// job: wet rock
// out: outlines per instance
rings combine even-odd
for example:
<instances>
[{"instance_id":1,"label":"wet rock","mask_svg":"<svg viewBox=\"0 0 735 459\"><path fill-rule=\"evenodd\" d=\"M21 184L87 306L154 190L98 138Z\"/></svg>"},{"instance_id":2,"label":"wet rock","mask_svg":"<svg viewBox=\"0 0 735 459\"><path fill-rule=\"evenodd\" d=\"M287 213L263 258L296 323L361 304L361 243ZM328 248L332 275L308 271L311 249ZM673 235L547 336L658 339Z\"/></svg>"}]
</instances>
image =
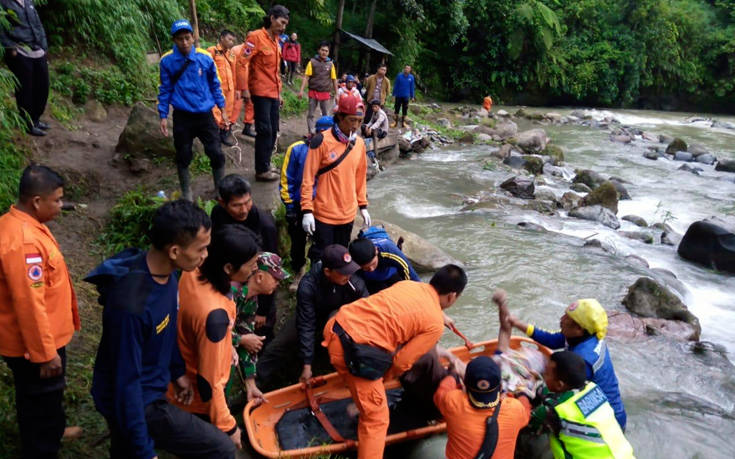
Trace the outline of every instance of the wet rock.
<instances>
[{"instance_id":1,"label":"wet rock","mask_svg":"<svg viewBox=\"0 0 735 459\"><path fill-rule=\"evenodd\" d=\"M519 222L516 226L523 229L539 232L547 232L547 229L540 225L534 223L528 222Z\"/></svg>"},{"instance_id":2,"label":"wet rock","mask_svg":"<svg viewBox=\"0 0 735 459\"><path fill-rule=\"evenodd\" d=\"M555 201L543 200L534 199L523 206L523 208L531 210L547 215L556 215L557 206Z\"/></svg>"},{"instance_id":3,"label":"wet rock","mask_svg":"<svg viewBox=\"0 0 735 459\"><path fill-rule=\"evenodd\" d=\"M157 111L141 102L137 102L134 106L128 118L127 124L119 137L115 151L139 157L175 156L175 148L171 137L163 137L159 132L160 118ZM201 150L200 142L195 142L195 151ZM169 122L168 132L173 132L173 125Z\"/></svg>"},{"instance_id":4,"label":"wet rock","mask_svg":"<svg viewBox=\"0 0 735 459\"><path fill-rule=\"evenodd\" d=\"M582 205L585 206L589 206L600 205L610 210L616 214L618 210L618 194L616 189L612 182L606 181L601 184L586 196L584 197Z\"/></svg>"},{"instance_id":5,"label":"wet rock","mask_svg":"<svg viewBox=\"0 0 735 459\"><path fill-rule=\"evenodd\" d=\"M409 153L411 150L411 143L407 139L402 136L398 136L398 143L400 152L403 154Z\"/></svg>"},{"instance_id":6,"label":"wet rock","mask_svg":"<svg viewBox=\"0 0 735 459\"><path fill-rule=\"evenodd\" d=\"M436 121L436 123L440 126L444 128L450 128L452 127L452 123L446 118L438 118Z\"/></svg>"},{"instance_id":7,"label":"wet rock","mask_svg":"<svg viewBox=\"0 0 735 459\"><path fill-rule=\"evenodd\" d=\"M501 109L496 112L496 116L501 117L508 117L511 115L505 110Z\"/></svg>"},{"instance_id":8,"label":"wet rock","mask_svg":"<svg viewBox=\"0 0 735 459\"><path fill-rule=\"evenodd\" d=\"M525 157L515 153L511 152L512 153L504 158L503 163L515 169L519 169L523 167L525 163Z\"/></svg>"},{"instance_id":9,"label":"wet rock","mask_svg":"<svg viewBox=\"0 0 735 459\"><path fill-rule=\"evenodd\" d=\"M547 144L546 148L540 152L541 155L548 156L552 159L552 163L555 165L560 165L564 160L564 154L563 150L559 147L555 145L551 144Z\"/></svg>"},{"instance_id":10,"label":"wet rock","mask_svg":"<svg viewBox=\"0 0 735 459\"><path fill-rule=\"evenodd\" d=\"M735 124L730 122L725 122L717 120L713 120L711 127L715 128L719 128L735 130Z\"/></svg>"},{"instance_id":11,"label":"wet rock","mask_svg":"<svg viewBox=\"0 0 735 459\"><path fill-rule=\"evenodd\" d=\"M544 118L552 122L557 123L561 122L562 118L562 115L558 113L554 112L549 112L544 115Z\"/></svg>"},{"instance_id":12,"label":"wet rock","mask_svg":"<svg viewBox=\"0 0 735 459\"><path fill-rule=\"evenodd\" d=\"M709 165L713 165L717 160L715 156L709 153L705 153L696 157L696 162Z\"/></svg>"},{"instance_id":13,"label":"wet rock","mask_svg":"<svg viewBox=\"0 0 735 459\"><path fill-rule=\"evenodd\" d=\"M709 221L697 221L690 225L678 247L677 252L683 258L710 268L735 274L735 234L727 229Z\"/></svg>"},{"instance_id":14,"label":"wet rock","mask_svg":"<svg viewBox=\"0 0 735 459\"><path fill-rule=\"evenodd\" d=\"M653 318L646 318L636 317L628 313L620 311L608 311L608 336L614 337L620 339L644 339L652 335L659 335L671 339L679 341L696 341L699 335L697 328L688 323L682 321Z\"/></svg>"},{"instance_id":15,"label":"wet rock","mask_svg":"<svg viewBox=\"0 0 735 459\"><path fill-rule=\"evenodd\" d=\"M677 169L680 170L692 173L696 175L700 175L700 172L704 171L702 169L698 167L694 167L687 164L684 164Z\"/></svg>"},{"instance_id":16,"label":"wet rock","mask_svg":"<svg viewBox=\"0 0 735 459\"><path fill-rule=\"evenodd\" d=\"M481 143L489 143L493 141L493 137L487 134L481 133L477 134L476 135L476 140Z\"/></svg>"},{"instance_id":17,"label":"wet rock","mask_svg":"<svg viewBox=\"0 0 735 459\"><path fill-rule=\"evenodd\" d=\"M681 151L686 152L688 147L685 141L679 138L675 138L674 140L669 143L666 150L666 154L673 155L677 152Z\"/></svg>"},{"instance_id":18,"label":"wet rock","mask_svg":"<svg viewBox=\"0 0 735 459\"><path fill-rule=\"evenodd\" d=\"M628 291L622 302L628 310L644 317L655 318L670 320L678 320L691 325L697 330L693 340L698 340L701 332L701 327L698 320L688 309L677 296L651 278L643 277L637 280L633 285L629 287Z\"/></svg>"},{"instance_id":19,"label":"wet rock","mask_svg":"<svg viewBox=\"0 0 735 459\"><path fill-rule=\"evenodd\" d=\"M640 241L651 245L654 241L653 235L649 233L645 232L635 231L620 231L619 234L627 238Z\"/></svg>"},{"instance_id":20,"label":"wet rock","mask_svg":"<svg viewBox=\"0 0 735 459\"><path fill-rule=\"evenodd\" d=\"M649 265L647 261L643 258L639 256L635 255L629 255L625 257L626 262L627 261L633 265L645 268L649 268Z\"/></svg>"},{"instance_id":21,"label":"wet rock","mask_svg":"<svg viewBox=\"0 0 735 459\"><path fill-rule=\"evenodd\" d=\"M721 171L735 173L735 160L725 159L719 159L715 168L716 171Z\"/></svg>"},{"instance_id":22,"label":"wet rock","mask_svg":"<svg viewBox=\"0 0 735 459\"><path fill-rule=\"evenodd\" d=\"M562 168L557 166L555 166L549 163L544 163L543 169L543 173L546 174L556 177L564 177L564 172Z\"/></svg>"},{"instance_id":23,"label":"wet rock","mask_svg":"<svg viewBox=\"0 0 735 459\"><path fill-rule=\"evenodd\" d=\"M623 134L620 134L616 135L612 135L610 136L610 140L617 143L622 143L627 144L631 142L632 142L632 137L629 135Z\"/></svg>"},{"instance_id":24,"label":"wet rock","mask_svg":"<svg viewBox=\"0 0 735 459\"><path fill-rule=\"evenodd\" d=\"M690 162L694 160L694 156L690 153L683 151L677 151L674 155L674 160L681 161Z\"/></svg>"},{"instance_id":25,"label":"wet rock","mask_svg":"<svg viewBox=\"0 0 735 459\"><path fill-rule=\"evenodd\" d=\"M479 108L477 112L477 116L481 118L486 118L489 116L489 112L484 108Z\"/></svg>"},{"instance_id":26,"label":"wet rock","mask_svg":"<svg viewBox=\"0 0 735 459\"><path fill-rule=\"evenodd\" d=\"M586 185L591 189L595 188L606 180L598 173L592 170L584 169L586 170L578 170L576 175L573 180L573 183L582 183Z\"/></svg>"},{"instance_id":27,"label":"wet rock","mask_svg":"<svg viewBox=\"0 0 735 459\"><path fill-rule=\"evenodd\" d=\"M603 247L602 242L598 239L589 239L591 240L586 240L583 245L583 247L588 248L598 248L602 249Z\"/></svg>"},{"instance_id":28,"label":"wet rock","mask_svg":"<svg viewBox=\"0 0 735 459\"><path fill-rule=\"evenodd\" d=\"M538 189L538 187L535 191L535 199L540 200L555 202L557 202L557 198L553 191L544 188Z\"/></svg>"},{"instance_id":29,"label":"wet rock","mask_svg":"<svg viewBox=\"0 0 735 459\"><path fill-rule=\"evenodd\" d=\"M656 135L649 132L643 132L641 135L642 139L653 142L658 142L660 137Z\"/></svg>"},{"instance_id":30,"label":"wet rock","mask_svg":"<svg viewBox=\"0 0 735 459\"><path fill-rule=\"evenodd\" d=\"M659 142L667 145L674 141L674 137L666 134L660 134L658 137Z\"/></svg>"},{"instance_id":31,"label":"wet rock","mask_svg":"<svg viewBox=\"0 0 735 459\"><path fill-rule=\"evenodd\" d=\"M530 173L534 175L539 175L543 173L543 167L544 163L543 159L538 156L532 155L524 155L523 158L525 161L522 167Z\"/></svg>"},{"instance_id":32,"label":"wet rock","mask_svg":"<svg viewBox=\"0 0 735 459\"><path fill-rule=\"evenodd\" d=\"M627 183L620 179L615 177L611 177L610 180L617 192L619 200L629 200L632 198L623 183Z\"/></svg>"},{"instance_id":33,"label":"wet rock","mask_svg":"<svg viewBox=\"0 0 735 459\"><path fill-rule=\"evenodd\" d=\"M515 143L519 148L527 153L538 153L545 149L548 141L547 133L542 129L533 129L519 133L515 138Z\"/></svg>"},{"instance_id":34,"label":"wet rock","mask_svg":"<svg viewBox=\"0 0 735 459\"><path fill-rule=\"evenodd\" d=\"M701 155L705 154L710 153L704 146L700 144L693 143L688 145L688 147L686 151L692 154L695 158Z\"/></svg>"},{"instance_id":35,"label":"wet rock","mask_svg":"<svg viewBox=\"0 0 735 459\"><path fill-rule=\"evenodd\" d=\"M583 183L575 183L570 186L571 190L582 193L588 193L592 191L590 187L589 187Z\"/></svg>"},{"instance_id":36,"label":"wet rock","mask_svg":"<svg viewBox=\"0 0 735 459\"><path fill-rule=\"evenodd\" d=\"M640 227L648 227L648 223L641 217L634 215L627 215L622 217L622 220L628 221Z\"/></svg>"},{"instance_id":37,"label":"wet rock","mask_svg":"<svg viewBox=\"0 0 735 459\"><path fill-rule=\"evenodd\" d=\"M475 132L482 133L492 136L494 138L496 137L502 140L508 139L514 136L518 133L518 128L515 122L508 119L499 121L493 126L480 125L475 128Z\"/></svg>"},{"instance_id":38,"label":"wet rock","mask_svg":"<svg viewBox=\"0 0 735 459\"><path fill-rule=\"evenodd\" d=\"M661 155L658 151L647 151L643 153L643 157L647 159L653 160L657 160Z\"/></svg>"},{"instance_id":39,"label":"wet rock","mask_svg":"<svg viewBox=\"0 0 735 459\"><path fill-rule=\"evenodd\" d=\"M683 238L683 236L669 228L664 230L661 235L661 243L665 245L676 246L680 243Z\"/></svg>"},{"instance_id":40,"label":"wet rock","mask_svg":"<svg viewBox=\"0 0 735 459\"><path fill-rule=\"evenodd\" d=\"M496 157L503 159L509 156L510 156L513 146L510 144L503 144L498 150L492 153L491 152L491 156Z\"/></svg>"},{"instance_id":41,"label":"wet rock","mask_svg":"<svg viewBox=\"0 0 735 459\"><path fill-rule=\"evenodd\" d=\"M566 210L570 210L574 208L579 207L583 198L577 194L572 191L568 191L563 194L560 201L562 207Z\"/></svg>"},{"instance_id":42,"label":"wet rock","mask_svg":"<svg viewBox=\"0 0 735 459\"><path fill-rule=\"evenodd\" d=\"M501 184L499 187L509 192L514 196L525 199L533 199L534 197L535 186L532 178L517 176L515 176L508 179Z\"/></svg>"},{"instance_id":43,"label":"wet rock","mask_svg":"<svg viewBox=\"0 0 735 459\"><path fill-rule=\"evenodd\" d=\"M108 113L103 104L95 99L91 99L86 102L84 107L85 113L87 118L92 121L97 122L102 122L106 121L108 117Z\"/></svg>"},{"instance_id":44,"label":"wet rock","mask_svg":"<svg viewBox=\"0 0 735 459\"><path fill-rule=\"evenodd\" d=\"M586 220L595 221L616 230L620 228L620 223L614 213L608 209L599 205L594 205L592 206L586 206L573 209L569 212L569 216Z\"/></svg>"},{"instance_id":45,"label":"wet rock","mask_svg":"<svg viewBox=\"0 0 735 459\"><path fill-rule=\"evenodd\" d=\"M475 139L472 133L468 132L464 134L457 140L461 143L466 144L474 144Z\"/></svg>"}]
</instances>

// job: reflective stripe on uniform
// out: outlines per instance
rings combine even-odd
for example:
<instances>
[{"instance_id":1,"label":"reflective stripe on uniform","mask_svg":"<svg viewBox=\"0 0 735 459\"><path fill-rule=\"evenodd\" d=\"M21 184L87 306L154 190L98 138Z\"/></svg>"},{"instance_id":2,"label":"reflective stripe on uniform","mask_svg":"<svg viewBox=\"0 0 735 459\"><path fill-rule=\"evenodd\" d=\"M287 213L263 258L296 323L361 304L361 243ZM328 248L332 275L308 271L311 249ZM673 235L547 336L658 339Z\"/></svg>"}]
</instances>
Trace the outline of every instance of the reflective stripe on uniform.
<instances>
[{"instance_id":1,"label":"reflective stripe on uniform","mask_svg":"<svg viewBox=\"0 0 735 459\"><path fill-rule=\"evenodd\" d=\"M599 430L594 427L565 420L561 420L561 429L560 434L581 439L587 441L604 444L605 443Z\"/></svg>"}]
</instances>

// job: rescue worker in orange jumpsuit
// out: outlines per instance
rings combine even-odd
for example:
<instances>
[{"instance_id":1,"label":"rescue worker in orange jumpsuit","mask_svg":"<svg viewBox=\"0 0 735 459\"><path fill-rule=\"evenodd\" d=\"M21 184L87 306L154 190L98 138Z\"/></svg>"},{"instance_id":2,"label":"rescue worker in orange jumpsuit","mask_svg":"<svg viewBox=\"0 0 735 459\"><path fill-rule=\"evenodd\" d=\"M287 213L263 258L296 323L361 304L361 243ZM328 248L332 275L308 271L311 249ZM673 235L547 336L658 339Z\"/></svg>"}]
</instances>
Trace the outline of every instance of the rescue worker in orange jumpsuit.
<instances>
[{"instance_id":1,"label":"rescue worker in orange jumpsuit","mask_svg":"<svg viewBox=\"0 0 735 459\"><path fill-rule=\"evenodd\" d=\"M234 145L231 135L230 124L235 121L237 113L234 111L235 92L234 70L235 60L235 55L232 49L235 41L235 36L233 32L225 29L220 34L218 45L206 49L211 55L215 63L220 81L220 85L225 101L225 107L224 114L216 105L212 110L214 116L220 131L220 136L222 143L228 146Z\"/></svg>"},{"instance_id":2,"label":"rescue worker in orange jumpsuit","mask_svg":"<svg viewBox=\"0 0 735 459\"><path fill-rule=\"evenodd\" d=\"M380 292L341 307L334 317L328 321L323 331L324 341L322 345L327 347L331 362L346 383L359 412L358 431L358 459L382 458L389 421L389 410L383 380L398 376L411 368L414 362L436 345L442 334L444 326L443 310L452 306L467 284L467 278L463 269L455 265L446 265L436 272L429 284L412 281L401 281Z\"/></svg>"},{"instance_id":3,"label":"rescue worker in orange jumpsuit","mask_svg":"<svg viewBox=\"0 0 735 459\"><path fill-rule=\"evenodd\" d=\"M252 100L245 101L242 97L241 91L235 89L235 98L233 106L233 116L232 121L236 122L239 118L244 105L245 109L243 119L244 127L241 134L254 138L256 134L253 127L254 121L254 110ZM244 42L238 45L235 45L232 49L235 59L233 65L233 75L235 75L237 70L237 56L241 55L245 46Z\"/></svg>"},{"instance_id":4,"label":"rescue worker in orange jumpsuit","mask_svg":"<svg viewBox=\"0 0 735 459\"><path fill-rule=\"evenodd\" d=\"M269 9L262 28L248 34L244 48L236 61L236 89L241 90L241 96L246 102L251 99L254 107L256 127L255 150L255 177L257 181L274 181L279 179L280 175L276 169L271 167L270 161L279 129L279 111L282 101L280 96L282 85L280 72L281 54L279 37L289 22L289 10L281 5L274 5Z\"/></svg>"},{"instance_id":5,"label":"rescue worker in orange jumpsuit","mask_svg":"<svg viewBox=\"0 0 735 459\"><path fill-rule=\"evenodd\" d=\"M62 436L78 436L82 431L77 427L65 428L65 416L62 404L65 382L66 360L65 347L71 340L75 331L80 329L77 301L68 270L58 243L45 223L57 217L61 212L64 182L61 176L45 166L31 165L24 170L20 181L18 201L0 219L0 352L14 376L17 419L24 457L56 457L61 444Z\"/></svg>"},{"instance_id":6,"label":"rescue worker in orange jumpsuit","mask_svg":"<svg viewBox=\"0 0 735 459\"><path fill-rule=\"evenodd\" d=\"M488 95L488 96L485 97L483 101L483 108L489 113L491 110L493 103L492 97Z\"/></svg>"}]
</instances>

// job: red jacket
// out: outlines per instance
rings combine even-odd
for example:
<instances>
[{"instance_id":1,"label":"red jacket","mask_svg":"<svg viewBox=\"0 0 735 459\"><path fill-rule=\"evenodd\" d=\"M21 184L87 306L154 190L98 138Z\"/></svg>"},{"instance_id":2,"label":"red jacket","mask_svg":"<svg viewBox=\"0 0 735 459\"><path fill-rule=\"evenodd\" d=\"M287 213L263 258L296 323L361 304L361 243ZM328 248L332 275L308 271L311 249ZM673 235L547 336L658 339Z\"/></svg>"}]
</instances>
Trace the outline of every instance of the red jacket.
<instances>
[{"instance_id":1,"label":"red jacket","mask_svg":"<svg viewBox=\"0 0 735 459\"><path fill-rule=\"evenodd\" d=\"M289 40L284 43L282 52L283 54L283 59L288 62L301 62L301 45L297 42L293 42Z\"/></svg>"}]
</instances>

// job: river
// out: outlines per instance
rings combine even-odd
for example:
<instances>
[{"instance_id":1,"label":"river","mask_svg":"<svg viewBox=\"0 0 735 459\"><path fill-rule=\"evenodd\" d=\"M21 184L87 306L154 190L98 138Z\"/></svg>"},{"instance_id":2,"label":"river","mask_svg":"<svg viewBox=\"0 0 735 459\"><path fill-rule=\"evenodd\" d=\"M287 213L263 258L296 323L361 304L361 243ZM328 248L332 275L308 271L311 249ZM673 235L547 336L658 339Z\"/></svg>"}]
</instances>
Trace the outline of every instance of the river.
<instances>
[{"instance_id":1,"label":"river","mask_svg":"<svg viewBox=\"0 0 735 459\"><path fill-rule=\"evenodd\" d=\"M466 265L470 285L449 313L473 342L496 337L498 328L497 313L490 300L493 289L501 287L508 291L512 312L520 317L547 328L558 329L558 320L567 304L579 298L595 297L609 310L625 310L621 302L629 286L648 271L624 261L624 255L635 254L647 260L651 267L671 270L688 289L683 299L702 324L702 339L724 347L732 360L735 342L735 276L716 273L678 258L674 246L648 245L619 236L613 230L591 222L564 217L547 217L535 212L511 208L463 212L461 195L471 195L494 187L513 174L505 170L483 170L482 164L494 147L479 145L454 145L444 149L430 150L393 166L368 183L372 217L392 222L433 242ZM609 339L609 344L628 415L627 435L639 458L735 458L735 373L726 358L717 353L694 354L690 345L655 337L641 344ZM553 143L564 149L567 166L585 168L627 179L632 200L619 202L618 217L634 213L653 223L665 220L682 235L690 223L710 215L735 215L735 183L716 179L725 174L699 164L704 170L701 176L675 170L683 163L664 160L652 161L641 157L648 144L638 140L628 145L610 142L608 130L569 124L544 126ZM685 119L693 114L629 110L591 111L594 117L612 116L622 123L656 134L667 134L704 145L718 157L735 158L735 130L711 128L708 122L687 123ZM408 456L418 458L443 457L444 438L438 437L417 445ZM616 255L582 247L582 238L594 235L614 247ZM550 232L542 233L517 228L520 220L544 225ZM559 196L570 186L558 179L548 187ZM446 345L461 345L459 340L447 332L441 342ZM570 114L570 110L534 108L533 112ZM621 230L637 230L633 224L623 220ZM536 126L519 121L519 131ZM723 121L735 122L734 117L710 116ZM502 108L513 114L515 107L497 107Z\"/></svg>"}]
</instances>

